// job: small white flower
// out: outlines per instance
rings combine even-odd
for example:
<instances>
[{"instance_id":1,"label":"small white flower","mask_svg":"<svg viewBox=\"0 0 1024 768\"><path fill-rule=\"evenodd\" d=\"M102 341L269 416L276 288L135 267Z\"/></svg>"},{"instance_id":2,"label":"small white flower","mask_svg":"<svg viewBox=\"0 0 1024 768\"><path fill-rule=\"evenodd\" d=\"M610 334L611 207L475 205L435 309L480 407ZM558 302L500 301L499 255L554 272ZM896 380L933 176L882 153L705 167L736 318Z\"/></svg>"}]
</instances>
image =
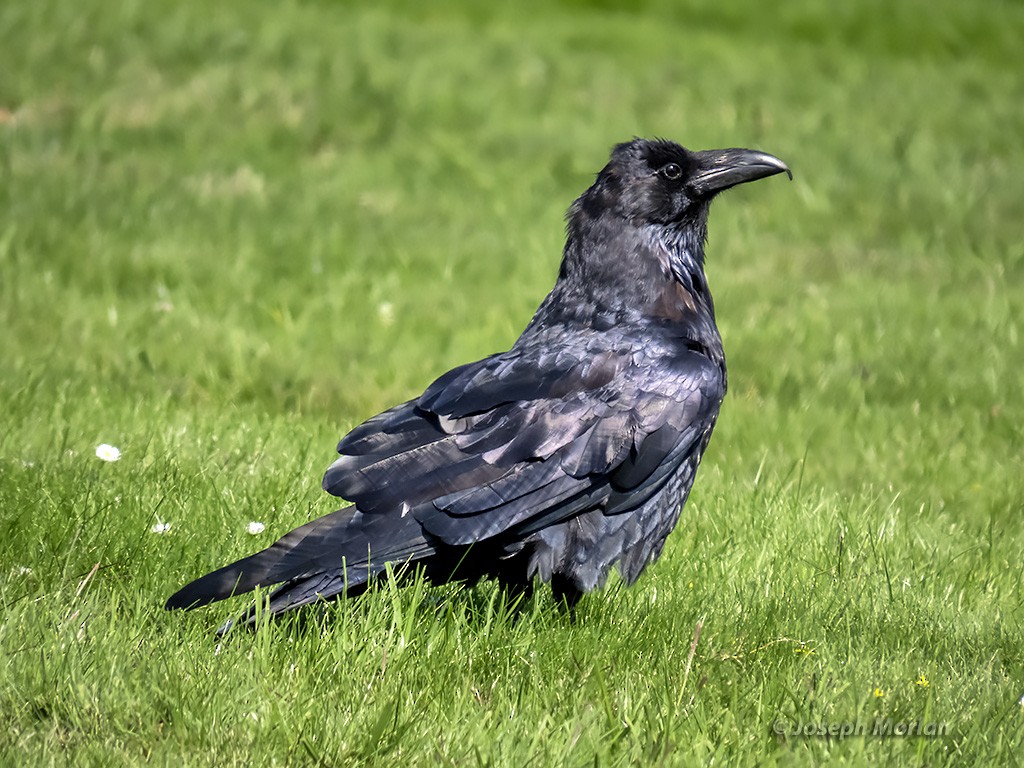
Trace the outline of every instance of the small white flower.
<instances>
[{"instance_id":1,"label":"small white flower","mask_svg":"<svg viewBox=\"0 0 1024 768\"><path fill-rule=\"evenodd\" d=\"M16 575L21 576L28 576L32 574L33 570L31 567L23 566L18 566L12 570Z\"/></svg>"},{"instance_id":2,"label":"small white flower","mask_svg":"<svg viewBox=\"0 0 1024 768\"><path fill-rule=\"evenodd\" d=\"M151 527L151 532L157 534L164 534L169 532L171 528L171 523L159 521Z\"/></svg>"},{"instance_id":3,"label":"small white flower","mask_svg":"<svg viewBox=\"0 0 1024 768\"><path fill-rule=\"evenodd\" d=\"M1022 695L1018 703L1022 707L1024 707L1024 695Z\"/></svg>"},{"instance_id":4,"label":"small white flower","mask_svg":"<svg viewBox=\"0 0 1024 768\"><path fill-rule=\"evenodd\" d=\"M101 460L109 462L115 462L119 460L121 456L121 451L116 447L105 443L97 446L96 448L95 455Z\"/></svg>"},{"instance_id":5,"label":"small white flower","mask_svg":"<svg viewBox=\"0 0 1024 768\"><path fill-rule=\"evenodd\" d=\"M247 532L251 535L258 535L265 531L265 527L264 523L257 521L250 521L247 526Z\"/></svg>"},{"instance_id":6,"label":"small white flower","mask_svg":"<svg viewBox=\"0 0 1024 768\"><path fill-rule=\"evenodd\" d=\"M383 326L390 326L394 320L394 305L390 302L381 302L378 307L378 316Z\"/></svg>"}]
</instances>

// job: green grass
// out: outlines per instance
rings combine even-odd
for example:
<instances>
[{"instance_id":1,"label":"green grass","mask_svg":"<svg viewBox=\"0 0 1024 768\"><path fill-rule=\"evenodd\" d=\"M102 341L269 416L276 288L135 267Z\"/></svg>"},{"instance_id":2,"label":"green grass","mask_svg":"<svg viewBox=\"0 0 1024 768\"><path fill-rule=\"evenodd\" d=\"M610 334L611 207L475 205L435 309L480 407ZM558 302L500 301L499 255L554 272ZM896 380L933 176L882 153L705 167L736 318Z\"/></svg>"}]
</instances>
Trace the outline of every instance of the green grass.
<instances>
[{"instance_id":1,"label":"green grass","mask_svg":"<svg viewBox=\"0 0 1024 768\"><path fill-rule=\"evenodd\" d=\"M691 765L1021 764L1024 739L1024 525L1024 311L1022 6L1013 2L685 3L652 2L628 13L607 2L524 3L502 12L484 4L410 3L372 10L350 3L38 2L0 3L0 717L0 765ZM318 488L336 439L364 418L416 393L447 368L509 346L555 278L562 239L562 212L599 169L611 144L635 135L665 135L695 148L754 145L789 161L796 181L769 180L725 194L712 211L708 266L730 364L730 393L690 502L660 561L629 591L614 584L586 599L571 622L543 589L514 621L491 585L472 590L382 587L363 598L216 641L211 630L246 604L241 600L192 614L165 614L162 600L186 580L263 545L333 505ZM944 738L823 738L773 734L773 724L874 723L876 717L946 724ZM124 451L114 465L93 456L102 441ZM267 523L259 537L245 533L250 519Z\"/></svg>"}]
</instances>

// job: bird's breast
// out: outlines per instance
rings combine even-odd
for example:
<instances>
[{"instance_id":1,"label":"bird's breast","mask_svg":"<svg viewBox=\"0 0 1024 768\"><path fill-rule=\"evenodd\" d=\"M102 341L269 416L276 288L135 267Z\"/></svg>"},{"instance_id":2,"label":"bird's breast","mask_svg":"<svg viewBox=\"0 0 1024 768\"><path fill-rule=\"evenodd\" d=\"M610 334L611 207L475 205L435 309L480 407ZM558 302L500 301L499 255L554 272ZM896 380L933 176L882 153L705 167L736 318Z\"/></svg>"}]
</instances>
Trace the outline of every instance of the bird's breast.
<instances>
[{"instance_id":1,"label":"bird's breast","mask_svg":"<svg viewBox=\"0 0 1024 768\"><path fill-rule=\"evenodd\" d=\"M700 313L697 301L692 292L680 283L674 280L664 282L661 288L656 294L649 308L649 316L655 319L677 323L681 323L695 319Z\"/></svg>"}]
</instances>

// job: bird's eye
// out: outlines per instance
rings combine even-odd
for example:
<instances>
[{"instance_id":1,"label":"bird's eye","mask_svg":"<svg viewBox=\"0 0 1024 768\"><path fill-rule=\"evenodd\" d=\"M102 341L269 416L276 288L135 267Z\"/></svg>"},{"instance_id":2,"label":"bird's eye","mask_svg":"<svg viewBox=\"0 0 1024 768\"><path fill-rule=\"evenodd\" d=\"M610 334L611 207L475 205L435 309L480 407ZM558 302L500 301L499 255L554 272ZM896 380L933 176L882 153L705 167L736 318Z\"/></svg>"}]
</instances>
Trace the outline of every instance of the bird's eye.
<instances>
[{"instance_id":1,"label":"bird's eye","mask_svg":"<svg viewBox=\"0 0 1024 768\"><path fill-rule=\"evenodd\" d=\"M659 173L666 179L674 181L679 179L682 175L682 169L677 163L668 163L659 170Z\"/></svg>"}]
</instances>

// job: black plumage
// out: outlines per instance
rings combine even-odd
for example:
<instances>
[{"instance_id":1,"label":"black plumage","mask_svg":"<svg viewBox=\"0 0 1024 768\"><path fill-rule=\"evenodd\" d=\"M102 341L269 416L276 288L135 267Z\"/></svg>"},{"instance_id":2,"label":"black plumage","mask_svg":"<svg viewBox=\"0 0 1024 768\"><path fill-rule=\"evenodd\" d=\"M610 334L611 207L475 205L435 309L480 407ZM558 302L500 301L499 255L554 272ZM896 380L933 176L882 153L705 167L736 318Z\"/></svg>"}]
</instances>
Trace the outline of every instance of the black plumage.
<instances>
[{"instance_id":1,"label":"black plumage","mask_svg":"<svg viewBox=\"0 0 1024 768\"><path fill-rule=\"evenodd\" d=\"M557 283L512 349L450 371L431 384L422 395L366 421L339 441L339 457L324 475L323 488L351 505L292 531L269 548L194 581L168 599L167 608L196 607L262 586L281 584L270 596L269 609L276 613L321 599L359 592L390 564L418 563L431 580L497 578L511 588L528 589L535 576L551 583L556 595L570 603L602 584L615 565L628 585L659 555L678 519L715 424L727 384L725 358L704 273L704 252L709 204L717 193L737 184L788 171L784 163L768 154L740 149L694 152L668 141L635 140L615 147L608 164L568 212L567 240Z\"/></svg>"}]
</instances>

